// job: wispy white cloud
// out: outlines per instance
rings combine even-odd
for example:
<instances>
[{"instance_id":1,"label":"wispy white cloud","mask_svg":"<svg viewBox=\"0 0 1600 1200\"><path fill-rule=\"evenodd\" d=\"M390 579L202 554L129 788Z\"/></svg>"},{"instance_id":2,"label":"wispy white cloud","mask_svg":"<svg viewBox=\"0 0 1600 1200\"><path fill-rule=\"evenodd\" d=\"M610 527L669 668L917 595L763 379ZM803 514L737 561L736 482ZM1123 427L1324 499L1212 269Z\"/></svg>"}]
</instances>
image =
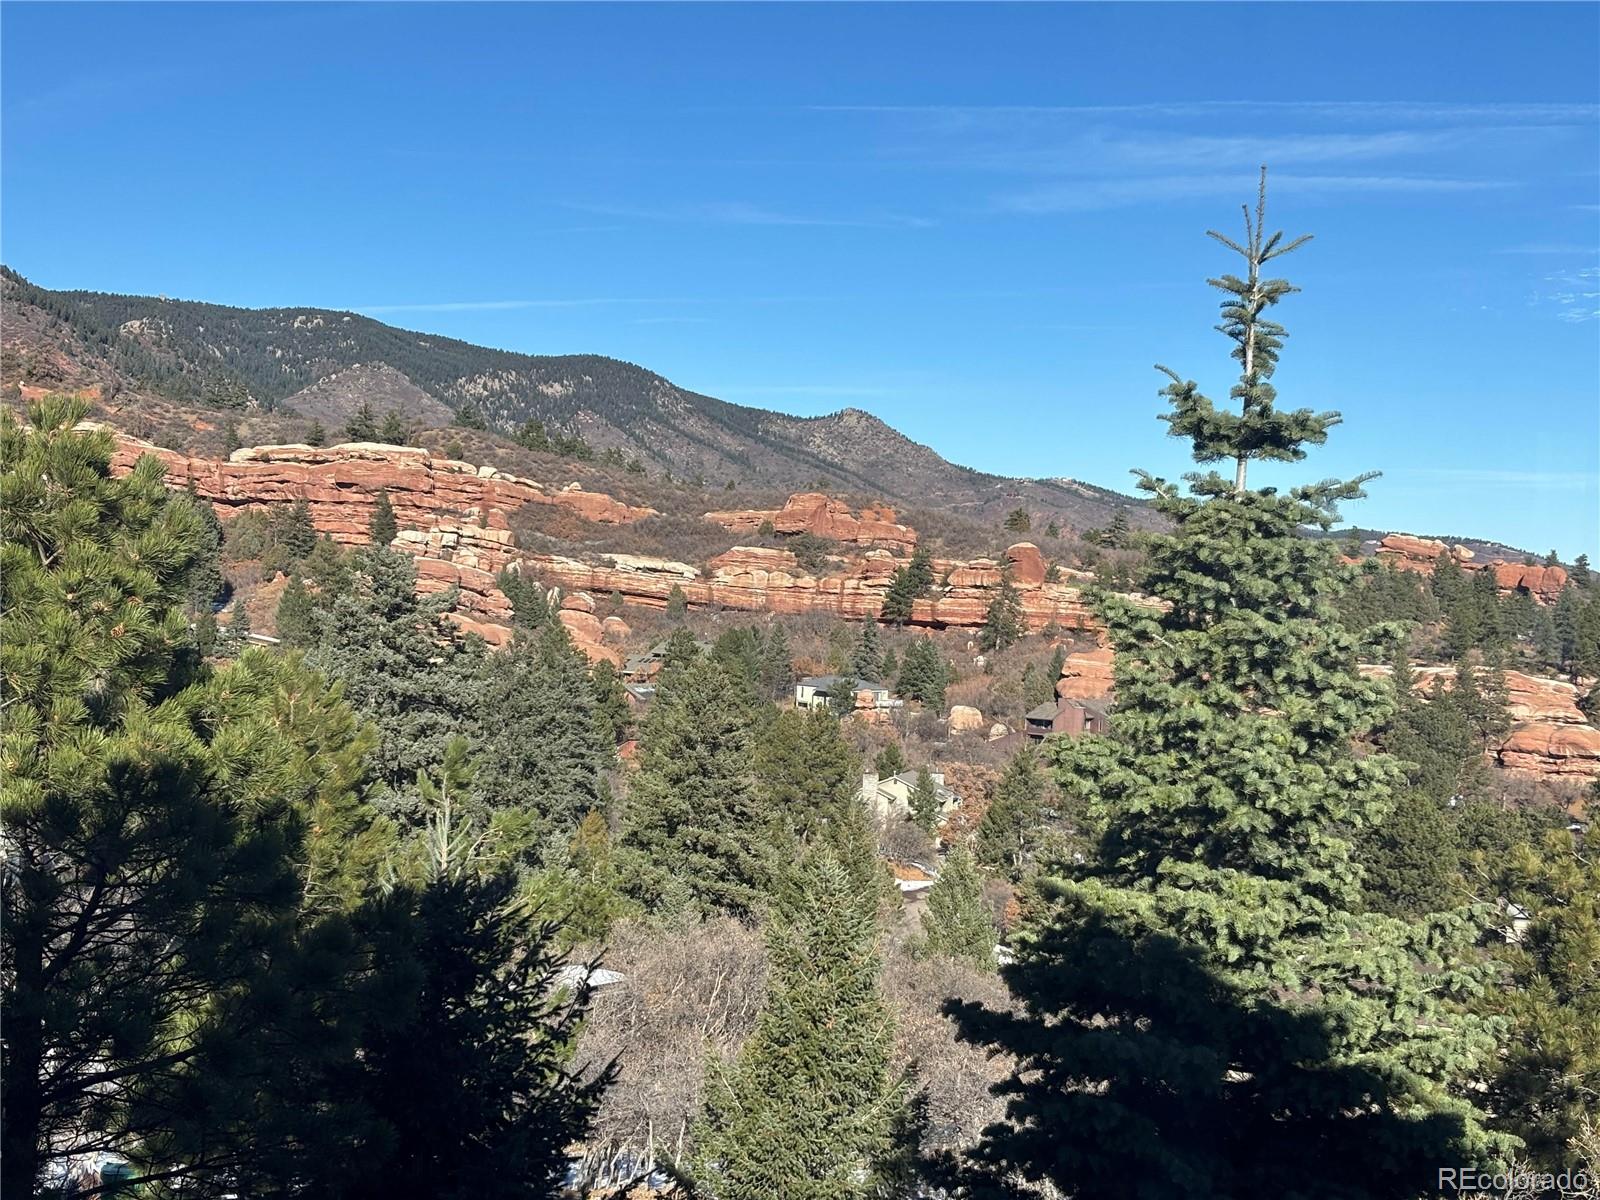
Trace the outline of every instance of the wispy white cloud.
<instances>
[{"instance_id":1,"label":"wispy white cloud","mask_svg":"<svg viewBox=\"0 0 1600 1200\"><path fill-rule=\"evenodd\" d=\"M627 323L638 325L685 324L706 324L713 323L713 318L701 316L691 316L687 315L675 316L662 315L633 318Z\"/></svg>"},{"instance_id":2,"label":"wispy white cloud","mask_svg":"<svg viewBox=\"0 0 1600 1200\"><path fill-rule=\"evenodd\" d=\"M1561 103L1440 103L1393 100L1330 101L1201 99L1127 104L1059 105L883 104L811 105L806 108L818 112L913 115L978 118L996 115L1033 116L1060 115L1198 117L1225 111L1267 111L1344 121L1485 121L1527 123L1572 122L1579 123L1600 121L1600 105Z\"/></svg>"},{"instance_id":3,"label":"wispy white cloud","mask_svg":"<svg viewBox=\"0 0 1600 1200\"><path fill-rule=\"evenodd\" d=\"M1238 195L1242 187L1247 195L1252 179L1242 174L1197 174L1070 180L994 196L993 207L1001 211L1035 214L1087 211L1187 199ZM1273 176L1274 189L1308 196L1386 193L1399 194L1474 193L1513 187L1510 181L1402 175L1300 175L1280 173Z\"/></svg>"}]
</instances>

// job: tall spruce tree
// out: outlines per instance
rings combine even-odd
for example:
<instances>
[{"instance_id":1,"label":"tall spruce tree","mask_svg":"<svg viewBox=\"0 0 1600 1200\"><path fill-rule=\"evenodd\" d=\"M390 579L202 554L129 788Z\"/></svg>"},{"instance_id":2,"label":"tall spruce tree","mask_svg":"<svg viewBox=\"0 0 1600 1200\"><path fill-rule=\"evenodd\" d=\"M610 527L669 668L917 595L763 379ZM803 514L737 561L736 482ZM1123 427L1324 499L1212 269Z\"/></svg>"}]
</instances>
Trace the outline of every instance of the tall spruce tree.
<instances>
[{"instance_id":1,"label":"tall spruce tree","mask_svg":"<svg viewBox=\"0 0 1600 1200\"><path fill-rule=\"evenodd\" d=\"M1225 293L1221 326L1242 369L1233 393L1241 411L1223 411L1170 371L1171 433L1189 438L1199 463L1233 460L1233 478L1194 474L1188 498L1159 478L1140 478L1173 531L1149 538L1147 590L1167 605L1155 610L1108 595L1101 604L1116 653L1117 705L1108 737L1056 741L1051 748L1062 792L1086 798L1098 827L1097 855L1080 867L1059 862L1037 882L1034 916L1013 938L1019 959L1003 972L1021 1007L1004 1012L969 1003L949 1005L964 1038L1019 1056L1016 1071L1000 1086L1009 1110L962 1162L945 1160L948 1178L973 1193L1040 1194L1027 1179L1098 1200L1151 1195L1413 1197L1436 1188L1439 1163L1491 1160L1504 1145L1485 1132L1466 1085L1494 1055L1495 1030L1463 1009L1484 979L1470 945L1480 926L1464 912L1409 922L1364 912L1348 832L1382 820L1399 771L1386 755L1355 756L1351 741L1382 719L1387 690L1358 674L1357 644L1334 617L1341 573L1332 544L1302 536L1303 526L1329 527L1335 502L1359 495L1359 482L1248 490L1250 461L1298 461L1338 420L1337 414L1278 409L1270 382L1285 332L1264 314L1294 288L1262 274L1265 264L1303 243L1264 233L1264 191L1241 243L1213 234L1245 259L1246 274L1211 281ZM1338 1172L1308 1177L1307 1163L1339 1163Z\"/></svg>"},{"instance_id":2,"label":"tall spruce tree","mask_svg":"<svg viewBox=\"0 0 1600 1200\"><path fill-rule=\"evenodd\" d=\"M314 639L315 606L298 573L289 576L279 600L275 618L277 634L285 646L305 649Z\"/></svg>"},{"instance_id":3,"label":"tall spruce tree","mask_svg":"<svg viewBox=\"0 0 1600 1200\"><path fill-rule=\"evenodd\" d=\"M914 601L924 596L933 584L932 554L925 547L918 547L907 564L895 570L878 617L886 624L905 625L912 619Z\"/></svg>"},{"instance_id":4,"label":"tall spruce tree","mask_svg":"<svg viewBox=\"0 0 1600 1200\"><path fill-rule=\"evenodd\" d=\"M1021 878L1025 866L1031 859L1043 819L1043 794L1045 784L1034 749L1030 746L1022 749L1011 759L996 786L994 797L980 821L974 837L974 848L978 861L1017 880Z\"/></svg>"},{"instance_id":5,"label":"tall spruce tree","mask_svg":"<svg viewBox=\"0 0 1600 1200\"><path fill-rule=\"evenodd\" d=\"M922 949L929 954L964 961L982 970L994 970L995 928L983 903L983 878L971 853L965 846L958 846L947 856L929 893L923 919Z\"/></svg>"},{"instance_id":6,"label":"tall spruce tree","mask_svg":"<svg viewBox=\"0 0 1600 1200\"><path fill-rule=\"evenodd\" d=\"M1004 572L994 597L987 609L985 620L978 637L980 647L987 652L1004 650L1019 641L1024 632L1023 616L1019 594L1008 572Z\"/></svg>"},{"instance_id":7,"label":"tall spruce tree","mask_svg":"<svg viewBox=\"0 0 1600 1200\"><path fill-rule=\"evenodd\" d=\"M882 648L877 621L869 614L864 621L859 636L852 653L850 662L851 668L857 677L863 680L876 680L878 672L882 665Z\"/></svg>"},{"instance_id":8,"label":"tall spruce tree","mask_svg":"<svg viewBox=\"0 0 1600 1200\"><path fill-rule=\"evenodd\" d=\"M880 991L876 897L861 893L848 870L825 850L805 857L767 928L769 975L767 998L756 1028L731 1065L713 1064L691 1169L697 1194L713 1200L870 1200L906 1183L911 1122L905 1081L892 1069L893 1021Z\"/></svg>"},{"instance_id":9,"label":"tall spruce tree","mask_svg":"<svg viewBox=\"0 0 1600 1200\"><path fill-rule=\"evenodd\" d=\"M901 662L897 691L904 697L918 700L934 711L943 710L946 689L949 682L949 667L930 637L923 637L913 641L906 649Z\"/></svg>"},{"instance_id":10,"label":"tall spruce tree","mask_svg":"<svg viewBox=\"0 0 1600 1200\"><path fill-rule=\"evenodd\" d=\"M369 525L370 539L372 546L387 547L393 542L398 533L397 519L387 491L379 490Z\"/></svg>"},{"instance_id":11,"label":"tall spruce tree","mask_svg":"<svg viewBox=\"0 0 1600 1200\"><path fill-rule=\"evenodd\" d=\"M925 765L918 769L914 785L908 801L911 820L929 834L936 832L941 814L941 805L935 782L929 768Z\"/></svg>"},{"instance_id":12,"label":"tall spruce tree","mask_svg":"<svg viewBox=\"0 0 1600 1200\"><path fill-rule=\"evenodd\" d=\"M698 909L748 915L760 908L770 880L770 855L765 837L769 819L760 802L754 775L748 707L721 667L707 656L698 656L664 673L661 686L641 729L638 768L629 791L623 843L631 855L634 885L642 902L658 909L671 894L685 894Z\"/></svg>"}]
</instances>

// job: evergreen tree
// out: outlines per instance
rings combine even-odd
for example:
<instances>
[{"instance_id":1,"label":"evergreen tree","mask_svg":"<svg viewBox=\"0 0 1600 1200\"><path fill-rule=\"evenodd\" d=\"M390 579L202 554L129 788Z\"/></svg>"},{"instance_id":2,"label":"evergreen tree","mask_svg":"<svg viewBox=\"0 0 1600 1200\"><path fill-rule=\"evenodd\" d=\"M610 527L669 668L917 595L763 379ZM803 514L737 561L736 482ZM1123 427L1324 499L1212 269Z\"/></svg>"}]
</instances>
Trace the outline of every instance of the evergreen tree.
<instances>
[{"instance_id":1,"label":"evergreen tree","mask_svg":"<svg viewBox=\"0 0 1600 1200\"><path fill-rule=\"evenodd\" d=\"M544 423L536 419L528 419L520 426L516 436L517 443L530 450L547 453L551 451L551 443Z\"/></svg>"},{"instance_id":2,"label":"evergreen tree","mask_svg":"<svg viewBox=\"0 0 1600 1200\"><path fill-rule=\"evenodd\" d=\"M199 1189L243 1155L263 1155L268 1131L255 1121L254 1101L275 1072L275 1041L301 1020L307 1059L321 1053L319 1020L274 987L276 979L301 978L301 834L331 767L330 794L363 752L348 721L339 735L322 721L331 700L295 667L257 650L212 675L188 652L187 604L205 536L194 507L164 489L160 461L147 456L121 479L110 476L112 438L104 431L76 432L85 405L54 395L29 408L26 427L0 413L0 697L0 817L6 826L0 983L4 1010L0 1182L7 1194L35 1196L51 1166L110 1145L129 1154L140 1168ZM312 771L296 740L314 723L323 735L347 740Z\"/></svg>"},{"instance_id":3,"label":"evergreen tree","mask_svg":"<svg viewBox=\"0 0 1600 1200\"><path fill-rule=\"evenodd\" d=\"M874 771L882 778L889 778L900 774L908 769L908 765L899 742L892 741L879 751L874 761Z\"/></svg>"},{"instance_id":4,"label":"evergreen tree","mask_svg":"<svg viewBox=\"0 0 1600 1200\"><path fill-rule=\"evenodd\" d=\"M1242 245L1215 234L1247 261L1246 277L1222 275L1222 330L1235 344L1241 412L1224 411L1170 371L1171 432L1191 439L1199 463L1234 460L1233 478L1196 474L1188 498L1160 479L1141 479L1173 532L1149 537L1147 590L1170 606L1157 612L1108 595L1100 604L1116 654L1117 705L1108 737L1055 741L1050 748L1062 792L1088 799L1099 842L1089 862L1054 864L1035 884L1038 902L1014 940L1019 960L1003 972L1021 1007L999 1012L971 1002L949 1006L963 1037L1020 1059L1000 1091L1011 1098L1006 1122L990 1127L964 1164L946 1160L947 1173L974 1190L1039 1195L1033 1181L1097 1199L1159 1195L1409 1197L1435 1188L1439 1162L1491 1160L1506 1147L1485 1132L1464 1086L1493 1057L1494 1029L1455 1008L1482 986L1483 970L1470 953L1475 924L1462 913L1412 923L1365 912L1347 834L1382 819L1398 770L1386 755L1355 756L1350 743L1382 717L1387 690L1357 672L1357 647L1331 606L1343 574L1334 545L1303 536L1303 526L1330 527L1336 501L1357 496L1360 482L1249 491L1250 460L1298 461L1338 419L1336 414L1278 409L1270 382L1285 332L1264 314L1293 288L1261 274L1264 264L1301 244L1263 231L1264 193ZM1306 1162L1339 1162L1338 1178L1306 1183Z\"/></svg>"},{"instance_id":5,"label":"evergreen tree","mask_svg":"<svg viewBox=\"0 0 1600 1200\"><path fill-rule=\"evenodd\" d=\"M669 673L702 658L701 649L693 634L686 627L678 626L666 640L662 658L662 673Z\"/></svg>"},{"instance_id":6,"label":"evergreen tree","mask_svg":"<svg viewBox=\"0 0 1600 1200\"><path fill-rule=\"evenodd\" d=\"M403 445L407 443L409 435L406 423L397 411L390 409L385 415L377 430L377 441L393 445Z\"/></svg>"},{"instance_id":7,"label":"evergreen tree","mask_svg":"<svg viewBox=\"0 0 1600 1200\"><path fill-rule=\"evenodd\" d=\"M550 619L552 607L550 595L534 581L521 572L505 568L497 574L496 585L512 605L513 628L525 630L537 630L543 628Z\"/></svg>"},{"instance_id":8,"label":"evergreen tree","mask_svg":"<svg viewBox=\"0 0 1600 1200\"><path fill-rule=\"evenodd\" d=\"M908 564L895 570L878 617L885 623L904 626L912 619L914 601L926 595L933 583L932 553L920 545L914 552Z\"/></svg>"},{"instance_id":9,"label":"evergreen tree","mask_svg":"<svg viewBox=\"0 0 1600 1200\"><path fill-rule=\"evenodd\" d=\"M941 815L941 804L931 770L925 765L918 770L916 780L908 802L911 819L927 833L932 834L936 832Z\"/></svg>"},{"instance_id":10,"label":"evergreen tree","mask_svg":"<svg viewBox=\"0 0 1600 1200\"><path fill-rule=\"evenodd\" d=\"M614 729L599 711L587 661L559 622L550 622L532 639L521 638L489 657L480 699L486 717L478 741L478 774L473 796L474 811L485 817L498 810L519 810L535 821L527 836L533 841L566 840L586 812L606 809L610 798L602 774L614 757Z\"/></svg>"},{"instance_id":11,"label":"evergreen tree","mask_svg":"<svg viewBox=\"0 0 1600 1200\"><path fill-rule=\"evenodd\" d=\"M770 627L763 652L761 675L764 692L769 698L787 691L794 680L787 632L782 624L775 624Z\"/></svg>"},{"instance_id":12,"label":"evergreen tree","mask_svg":"<svg viewBox=\"0 0 1600 1200\"><path fill-rule=\"evenodd\" d=\"M863 623L860 635L851 657L851 668L858 677L864 680L873 680L882 664L882 650L877 621L869 614Z\"/></svg>"},{"instance_id":13,"label":"evergreen tree","mask_svg":"<svg viewBox=\"0 0 1600 1200\"><path fill-rule=\"evenodd\" d=\"M377 423L376 418L368 402L363 401L358 409L345 424L344 431L346 440L352 442L373 442L377 440Z\"/></svg>"},{"instance_id":14,"label":"evergreen tree","mask_svg":"<svg viewBox=\"0 0 1600 1200\"><path fill-rule=\"evenodd\" d=\"M983 880L971 852L959 845L948 855L928 896L923 921L923 948L926 953L965 961L982 970L994 970L995 930L983 903Z\"/></svg>"},{"instance_id":15,"label":"evergreen tree","mask_svg":"<svg viewBox=\"0 0 1600 1200\"><path fill-rule=\"evenodd\" d=\"M467 402L457 411L453 424L461 428L482 431L487 430L487 424L481 410L475 403Z\"/></svg>"},{"instance_id":16,"label":"evergreen tree","mask_svg":"<svg viewBox=\"0 0 1600 1200\"><path fill-rule=\"evenodd\" d=\"M1130 524L1125 509L1119 506L1114 512L1112 519L1106 533L1106 544L1112 548L1121 549L1125 548L1130 544L1131 536Z\"/></svg>"},{"instance_id":17,"label":"evergreen tree","mask_svg":"<svg viewBox=\"0 0 1600 1200\"><path fill-rule=\"evenodd\" d=\"M315 607L298 574L293 574L288 578L276 611L276 631L283 644L289 647L306 648L311 644L315 635Z\"/></svg>"},{"instance_id":18,"label":"evergreen tree","mask_svg":"<svg viewBox=\"0 0 1600 1200\"><path fill-rule=\"evenodd\" d=\"M387 548L398 535L398 527L394 509L386 491L379 490L369 525L371 545Z\"/></svg>"},{"instance_id":19,"label":"evergreen tree","mask_svg":"<svg viewBox=\"0 0 1600 1200\"><path fill-rule=\"evenodd\" d=\"M385 802L390 808L407 809L417 773L439 763L450 734L475 730L475 716L481 709L479 663L463 652L442 614L455 602L452 591L423 598L416 594L416 561L408 555L373 546L352 556L348 585L337 593L318 595L313 643L307 652L307 663L342 685L351 705L374 722L380 740L372 763L375 777L388 793Z\"/></svg>"},{"instance_id":20,"label":"evergreen tree","mask_svg":"<svg viewBox=\"0 0 1600 1200\"><path fill-rule=\"evenodd\" d=\"M698 907L744 915L756 911L770 876L763 834L767 817L757 797L746 709L723 670L708 658L698 656L666 673L641 729L638 768L630 789L623 844L632 853L634 886L646 906L658 908L675 880Z\"/></svg>"},{"instance_id":21,"label":"evergreen tree","mask_svg":"<svg viewBox=\"0 0 1600 1200\"><path fill-rule=\"evenodd\" d=\"M901 696L920 701L933 710L943 710L945 690L949 682L949 667L929 637L914 640L906 649L901 664L897 690Z\"/></svg>"},{"instance_id":22,"label":"evergreen tree","mask_svg":"<svg viewBox=\"0 0 1600 1200\"><path fill-rule=\"evenodd\" d=\"M884 652L875 677L887 684L896 679L899 669L899 660L892 648L886 648Z\"/></svg>"},{"instance_id":23,"label":"evergreen tree","mask_svg":"<svg viewBox=\"0 0 1600 1200\"><path fill-rule=\"evenodd\" d=\"M1031 528L1031 517L1024 508L1019 507L1009 513L1004 522L1004 527L1008 532L1017 533L1028 532Z\"/></svg>"},{"instance_id":24,"label":"evergreen tree","mask_svg":"<svg viewBox=\"0 0 1600 1200\"><path fill-rule=\"evenodd\" d=\"M979 632L978 640L981 648L988 653L1003 650L1016 643L1023 635L1024 630L1022 609L1018 593L1008 573L1003 573L995 596L988 608L984 625Z\"/></svg>"},{"instance_id":25,"label":"evergreen tree","mask_svg":"<svg viewBox=\"0 0 1600 1200\"><path fill-rule=\"evenodd\" d=\"M848 872L830 853L808 854L767 929L769 980L766 1000L756 1028L731 1065L713 1064L691 1167L697 1193L711 1200L868 1200L905 1181L910 1120L905 1082L892 1071L893 1023L880 989L875 897L861 895Z\"/></svg>"},{"instance_id":26,"label":"evergreen tree","mask_svg":"<svg viewBox=\"0 0 1600 1200\"><path fill-rule=\"evenodd\" d=\"M1501 1127L1523 1139L1534 1165L1555 1173L1573 1165L1568 1142L1600 1115L1600 995L1595 983L1600 976L1600 856L1578 848L1564 831L1551 831L1540 845L1522 844L1515 849L1498 875L1508 901L1526 916L1526 926L1514 929L1496 952L1505 972L1501 986L1485 992L1483 1010L1510 1021L1510 1034L1502 1043L1503 1055L1491 1088L1489 1105Z\"/></svg>"},{"instance_id":27,"label":"evergreen tree","mask_svg":"<svg viewBox=\"0 0 1600 1200\"><path fill-rule=\"evenodd\" d=\"M1060 538L1060 529L1057 523L1053 520L1048 523L1045 532L1047 537L1053 538Z\"/></svg>"},{"instance_id":28,"label":"evergreen tree","mask_svg":"<svg viewBox=\"0 0 1600 1200\"><path fill-rule=\"evenodd\" d=\"M1033 747L1024 747L1010 760L996 788L995 794L975 833L974 846L978 860L986 866L999 870L1014 879L1020 879L1024 865L1030 860L1043 819L1044 782Z\"/></svg>"},{"instance_id":29,"label":"evergreen tree","mask_svg":"<svg viewBox=\"0 0 1600 1200\"><path fill-rule=\"evenodd\" d=\"M299 562L312 553L316 546L317 537L308 502L304 497L298 497L284 515L280 526L275 533L275 540L291 561Z\"/></svg>"},{"instance_id":30,"label":"evergreen tree","mask_svg":"<svg viewBox=\"0 0 1600 1200\"><path fill-rule=\"evenodd\" d=\"M327 437L326 430L320 421L313 420L308 429L305 436L305 443L313 447L320 447L326 444Z\"/></svg>"},{"instance_id":31,"label":"evergreen tree","mask_svg":"<svg viewBox=\"0 0 1600 1200\"><path fill-rule=\"evenodd\" d=\"M220 550L223 539L222 527L211 504L196 495L192 483L182 499L193 507L198 527L198 553L190 574L189 609L195 614L212 611L214 603L225 594L227 586L221 567Z\"/></svg>"},{"instance_id":32,"label":"evergreen tree","mask_svg":"<svg viewBox=\"0 0 1600 1200\"><path fill-rule=\"evenodd\" d=\"M771 721L755 744L754 761L761 803L773 821L775 836L788 843L807 844L814 842L830 822L837 822L845 810L858 804L859 782L857 758L842 736L838 722L822 711L784 710Z\"/></svg>"},{"instance_id":33,"label":"evergreen tree","mask_svg":"<svg viewBox=\"0 0 1600 1200\"><path fill-rule=\"evenodd\" d=\"M1591 581L1591 573L1590 560L1586 554L1579 554L1574 561L1571 577L1574 584L1581 588L1587 588Z\"/></svg>"},{"instance_id":34,"label":"evergreen tree","mask_svg":"<svg viewBox=\"0 0 1600 1200\"><path fill-rule=\"evenodd\" d=\"M595 700L597 717L609 743L614 745L622 741L633 722L632 712L621 678L610 659L600 659L591 669L591 688Z\"/></svg>"},{"instance_id":35,"label":"evergreen tree","mask_svg":"<svg viewBox=\"0 0 1600 1200\"><path fill-rule=\"evenodd\" d=\"M505 1189L508 1178L529 1195L555 1195L563 1180L571 1144L584 1136L610 1072L579 1079L570 1065L571 1049L588 1005L588 991L557 988L556 926L531 917L516 900L517 878L505 869L481 876L447 864L422 885L398 887L386 904L399 931L376 944L377 966L413 974L403 1018L372 1026L361 1042L351 1089L380 1123L379 1152L340 1189L346 1200L376 1200L393 1194L396 1180L414 1181L430 1195L465 1200Z\"/></svg>"},{"instance_id":36,"label":"evergreen tree","mask_svg":"<svg viewBox=\"0 0 1600 1200\"><path fill-rule=\"evenodd\" d=\"M228 627L229 641L229 653L234 656L241 652L249 643L253 632L248 610L242 598L235 600Z\"/></svg>"},{"instance_id":37,"label":"evergreen tree","mask_svg":"<svg viewBox=\"0 0 1600 1200\"><path fill-rule=\"evenodd\" d=\"M674 584L669 592L665 608L666 614L671 618L680 619L686 615L688 607L687 596L679 585Z\"/></svg>"}]
</instances>

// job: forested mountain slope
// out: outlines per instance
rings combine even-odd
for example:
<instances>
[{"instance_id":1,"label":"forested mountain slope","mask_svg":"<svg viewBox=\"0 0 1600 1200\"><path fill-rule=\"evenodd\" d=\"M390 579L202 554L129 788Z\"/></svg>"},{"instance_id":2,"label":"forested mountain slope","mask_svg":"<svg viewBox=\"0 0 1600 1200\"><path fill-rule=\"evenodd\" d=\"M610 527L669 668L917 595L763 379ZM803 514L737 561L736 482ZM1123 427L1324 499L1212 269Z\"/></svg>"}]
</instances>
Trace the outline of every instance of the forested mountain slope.
<instances>
[{"instance_id":1,"label":"forested mountain slope","mask_svg":"<svg viewBox=\"0 0 1600 1200\"><path fill-rule=\"evenodd\" d=\"M476 412L491 431L511 434L529 419L683 478L780 488L822 485L982 518L999 516L1017 507L1080 529L1105 525L1118 507L1143 525L1141 501L1074 480L1012 480L957 466L860 409L805 419L730 403L689 391L642 367L597 355L526 355L397 328L357 314L314 309L245 309L188 301L39 288L7 268L4 272L4 353L0 378L5 384L99 389L103 400L144 395L200 411L274 411L320 421L331 429L365 400L379 416L390 410L434 424L446 413Z\"/></svg>"}]
</instances>

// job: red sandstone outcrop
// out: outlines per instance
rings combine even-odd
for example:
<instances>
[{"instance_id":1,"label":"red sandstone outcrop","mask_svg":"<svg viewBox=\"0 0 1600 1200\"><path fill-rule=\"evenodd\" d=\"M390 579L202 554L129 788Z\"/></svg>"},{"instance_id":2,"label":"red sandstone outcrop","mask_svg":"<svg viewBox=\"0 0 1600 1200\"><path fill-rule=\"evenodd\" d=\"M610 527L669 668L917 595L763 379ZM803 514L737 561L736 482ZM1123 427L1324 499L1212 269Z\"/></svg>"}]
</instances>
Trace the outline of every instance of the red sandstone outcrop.
<instances>
[{"instance_id":1,"label":"red sandstone outcrop","mask_svg":"<svg viewBox=\"0 0 1600 1200\"><path fill-rule=\"evenodd\" d=\"M1472 551L1458 545L1447 548L1449 553L1463 570L1491 570L1501 591L1524 591L1541 603L1554 603L1568 582L1567 572L1560 566L1531 565L1497 560L1478 563ZM1445 542L1402 534L1390 534L1380 542L1376 552L1379 558L1399 569L1432 575L1441 554L1448 552Z\"/></svg>"},{"instance_id":2,"label":"red sandstone outcrop","mask_svg":"<svg viewBox=\"0 0 1600 1200\"><path fill-rule=\"evenodd\" d=\"M790 535L806 532L846 544L913 549L918 535L911 527L898 523L893 509L883 505L865 506L856 514L845 502L821 493L799 493L790 496L780 510L736 510L709 512L704 517L736 533L754 532L769 520L776 533Z\"/></svg>"},{"instance_id":3,"label":"red sandstone outcrop","mask_svg":"<svg viewBox=\"0 0 1600 1200\"><path fill-rule=\"evenodd\" d=\"M1106 698L1112 690L1114 651L1109 647L1096 647L1092 649L1072 652L1064 660L1060 678L1056 685L1056 693L1059 698L1098 700Z\"/></svg>"},{"instance_id":4,"label":"red sandstone outcrop","mask_svg":"<svg viewBox=\"0 0 1600 1200\"><path fill-rule=\"evenodd\" d=\"M213 504L224 521L239 513L304 498L318 530L345 544L364 544L378 493L387 492L401 530L431 530L442 522L467 521L495 530L509 530L508 516L526 504L555 505L600 524L624 524L655 514L653 509L627 505L603 493L588 492L573 484L559 491L495 469L435 456L420 448L367 443L350 443L328 447L297 445L248 447L235 451L227 462L186 456L118 433L112 469L126 471L145 453L162 460L172 485L189 487Z\"/></svg>"},{"instance_id":5,"label":"red sandstone outcrop","mask_svg":"<svg viewBox=\"0 0 1600 1200\"><path fill-rule=\"evenodd\" d=\"M1010 568L1013 583L1022 586L1034 587L1044 583L1047 575L1047 567L1043 557L1037 546L1031 543L1025 542L1012 545L1005 552Z\"/></svg>"}]
</instances>

